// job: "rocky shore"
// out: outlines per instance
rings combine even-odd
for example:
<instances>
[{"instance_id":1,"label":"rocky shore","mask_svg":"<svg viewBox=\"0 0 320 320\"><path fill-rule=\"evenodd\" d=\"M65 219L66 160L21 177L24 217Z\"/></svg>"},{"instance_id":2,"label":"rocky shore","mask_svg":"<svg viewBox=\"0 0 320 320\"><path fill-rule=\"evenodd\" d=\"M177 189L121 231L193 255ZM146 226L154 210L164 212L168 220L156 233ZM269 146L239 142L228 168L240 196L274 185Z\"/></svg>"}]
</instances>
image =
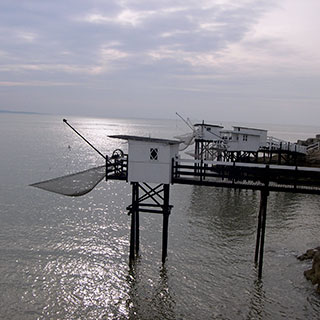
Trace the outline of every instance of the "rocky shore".
<instances>
[{"instance_id":1,"label":"rocky shore","mask_svg":"<svg viewBox=\"0 0 320 320\"><path fill-rule=\"evenodd\" d=\"M303 255L299 256L298 255L298 259L302 261L305 260L311 260L312 258L312 268L308 270L304 271L304 274L307 279L311 281L313 285L317 285L317 292L320 293L320 246L316 248L307 250Z\"/></svg>"},{"instance_id":2,"label":"rocky shore","mask_svg":"<svg viewBox=\"0 0 320 320\"><path fill-rule=\"evenodd\" d=\"M316 292L320 293L320 247L315 247L317 248L307 250L305 253L297 257L300 261L307 260L312 260L312 268L303 272L307 280L311 281L313 285L317 286ZM297 140L297 144L305 146L309 149L306 156L305 161L307 166L311 166L320 167L320 133L313 138L309 138L306 140Z\"/></svg>"}]
</instances>

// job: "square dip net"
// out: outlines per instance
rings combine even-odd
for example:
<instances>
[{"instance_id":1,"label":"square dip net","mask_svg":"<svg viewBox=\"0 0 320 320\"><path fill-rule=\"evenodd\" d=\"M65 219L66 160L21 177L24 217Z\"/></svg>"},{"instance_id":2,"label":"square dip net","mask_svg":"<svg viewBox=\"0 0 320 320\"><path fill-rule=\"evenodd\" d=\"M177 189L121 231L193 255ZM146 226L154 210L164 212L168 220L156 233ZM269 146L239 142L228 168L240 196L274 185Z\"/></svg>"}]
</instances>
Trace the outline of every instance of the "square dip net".
<instances>
[{"instance_id":1,"label":"square dip net","mask_svg":"<svg viewBox=\"0 0 320 320\"><path fill-rule=\"evenodd\" d=\"M72 174L48 180L32 184L30 186L36 187L44 190L67 196L80 196L84 195L89 192L104 178L106 174L106 169L104 164L103 166L95 167L87 170Z\"/></svg>"}]
</instances>

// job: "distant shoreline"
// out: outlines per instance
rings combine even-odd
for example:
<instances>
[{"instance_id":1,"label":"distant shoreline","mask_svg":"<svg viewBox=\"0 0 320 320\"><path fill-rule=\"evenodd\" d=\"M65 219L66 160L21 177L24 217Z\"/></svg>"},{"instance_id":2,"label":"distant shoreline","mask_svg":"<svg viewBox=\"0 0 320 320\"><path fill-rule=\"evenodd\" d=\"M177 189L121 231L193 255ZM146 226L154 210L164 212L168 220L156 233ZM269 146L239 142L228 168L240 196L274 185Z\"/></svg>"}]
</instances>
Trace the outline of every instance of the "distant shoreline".
<instances>
[{"instance_id":1,"label":"distant shoreline","mask_svg":"<svg viewBox=\"0 0 320 320\"><path fill-rule=\"evenodd\" d=\"M44 113L35 112L19 111L2 110L1 111L0 109L0 113L11 114L23 114L38 115L42 114Z\"/></svg>"}]
</instances>

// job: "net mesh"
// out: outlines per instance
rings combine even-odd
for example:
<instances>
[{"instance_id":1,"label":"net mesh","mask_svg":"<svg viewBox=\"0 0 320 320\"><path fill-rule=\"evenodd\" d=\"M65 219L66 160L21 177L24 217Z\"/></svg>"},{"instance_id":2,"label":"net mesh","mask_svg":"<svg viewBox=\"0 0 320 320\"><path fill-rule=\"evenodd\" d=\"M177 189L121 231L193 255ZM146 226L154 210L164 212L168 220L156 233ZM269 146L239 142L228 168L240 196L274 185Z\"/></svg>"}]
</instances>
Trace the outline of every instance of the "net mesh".
<instances>
[{"instance_id":1,"label":"net mesh","mask_svg":"<svg viewBox=\"0 0 320 320\"><path fill-rule=\"evenodd\" d=\"M101 166L93 168L84 171L52 179L32 184L30 186L36 187L44 190L68 196L81 196L91 191L105 176L106 172L105 166Z\"/></svg>"},{"instance_id":2,"label":"net mesh","mask_svg":"<svg viewBox=\"0 0 320 320\"><path fill-rule=\"evenodd\" d=\"M181 142L179 146L179 151L183 151L187 149L188 147L194 143L194 132L186 134L182 135L173 137L177 139Z\"/></svg>"}]
</instances>

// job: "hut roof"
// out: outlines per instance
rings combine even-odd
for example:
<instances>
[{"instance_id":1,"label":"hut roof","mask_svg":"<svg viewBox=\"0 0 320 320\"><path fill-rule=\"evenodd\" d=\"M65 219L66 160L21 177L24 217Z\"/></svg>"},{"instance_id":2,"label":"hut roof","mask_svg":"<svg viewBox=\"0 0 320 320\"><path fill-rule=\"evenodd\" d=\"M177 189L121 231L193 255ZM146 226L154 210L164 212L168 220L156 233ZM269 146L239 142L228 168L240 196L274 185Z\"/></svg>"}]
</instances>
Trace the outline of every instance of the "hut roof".
<instances>
[{"instance_id":1,"label":"hut roof","mask_svg":"<svg viewBox=\"0 0 320 320\"><path fill-rule=\"evenodd\" d=\"M160 143L165 144L172 145L181 143L181 141L175 140L165 139L157 138L145 137L141 136L125 135L111 135L108 137L112 138L116 138L118 139L139 141L148 142Z\"/></svg>"}]
</instances>

